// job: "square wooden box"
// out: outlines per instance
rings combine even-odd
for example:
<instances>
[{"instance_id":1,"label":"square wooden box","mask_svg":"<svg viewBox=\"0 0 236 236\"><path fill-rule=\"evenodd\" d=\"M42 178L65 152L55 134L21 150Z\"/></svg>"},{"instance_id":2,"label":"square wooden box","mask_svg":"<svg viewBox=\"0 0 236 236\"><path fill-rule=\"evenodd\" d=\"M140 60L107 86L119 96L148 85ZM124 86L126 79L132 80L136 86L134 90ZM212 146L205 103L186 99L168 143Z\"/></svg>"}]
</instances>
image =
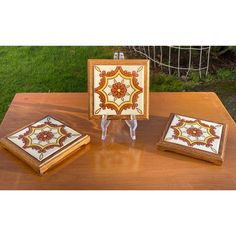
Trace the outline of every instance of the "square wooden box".
<instances>
[{"instance_id":1,"label":"square wooden box","mask_svg":"<svg viewBox=\"0 0 236 236\"><path fill-rule=\"evenodd\" d=\"M202 119L176 114L171 113L169 117L168 122L166 126L162 136L160 140L157 144L158 150L171 151L203 160L219 165L223 164L224 158L224 153L226 141L227 133L227 125L222 123L217 122L209 121Z\"/></svg>"},{"instance_id":2,"label":"square wooden box","mask_svg":"<svg viewBox=\"0 0 236 236\"><path fill-rule=\"evenodd\" d=\"M71 128L64 123L50 116L46 116L46 117L36 122L30 124L8 135L0 140L0 144L6 149L13 153L20 159L25 162L41 175L51 168L65 159L71 154L75 152L82 146L90 142L90 137L86 135L80 133Z\"/></svg>"}]
</instances>

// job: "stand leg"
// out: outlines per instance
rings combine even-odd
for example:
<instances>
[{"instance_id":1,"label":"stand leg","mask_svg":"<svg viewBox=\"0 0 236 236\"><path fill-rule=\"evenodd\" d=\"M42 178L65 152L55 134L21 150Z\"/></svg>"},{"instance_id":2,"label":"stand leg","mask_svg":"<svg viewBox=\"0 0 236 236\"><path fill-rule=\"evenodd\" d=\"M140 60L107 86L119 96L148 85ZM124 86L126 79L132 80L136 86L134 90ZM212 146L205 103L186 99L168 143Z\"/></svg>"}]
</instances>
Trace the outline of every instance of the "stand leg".
<instances>
[{"instance_id":1,"label":"stand leg","mask_svg":"<svg viewBox=\"0 0 236 236\"><path fill-rule=\"evenodd\" d=\"M130 129L130 135L132 140L136 140L136 129L138 125L137 120L135 115L130 115L130 120L125 120L126 123Z\"/></svg>"},{"instance_id":2,"label":"stand leg","mask_svg":"<svg viewBox=\"0 0 236 236\"><path fill-rule=\"evenodd\" d=\"M116 51L113 55L113 59L116 60L120 59L119 58L119 53L117 52Z\"/></svg>"},{"instance_id":3,"label":"stand leg","mask_svg":"<svg viewBox=\"0 0 236 236\"><path fill-rule=\"evenodd\" d=\"M102 135L101 139L104 140L106 139L107 131L107 129L110 123L110 120L107 120L107 115L103 115L101 121Z\"/></svg>"}]
</instances>

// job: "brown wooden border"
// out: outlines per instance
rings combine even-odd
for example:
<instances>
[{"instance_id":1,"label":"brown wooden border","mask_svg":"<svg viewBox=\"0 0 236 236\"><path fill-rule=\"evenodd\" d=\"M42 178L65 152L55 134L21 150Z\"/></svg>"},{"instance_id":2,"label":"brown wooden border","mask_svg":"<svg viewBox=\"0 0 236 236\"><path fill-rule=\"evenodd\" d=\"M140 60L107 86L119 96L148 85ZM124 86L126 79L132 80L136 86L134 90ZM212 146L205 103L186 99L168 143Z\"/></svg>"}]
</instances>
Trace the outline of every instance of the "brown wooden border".
<instances>
[{"instance_id":1,"label":"brown wooden border","mask_svg":"<svg viewBox=\"0 0 236 236\"><path fill-rule=\"evenodd\" d=\"M88 76L88 80L89 106L89 119L101 119L102 115L94 115L94 111L93 113L94 107L94 82L94 65L143 65L144 67L144 114L142 115L136 115L137 120L142 120L149 119L149 60L143 59L134 59L124 60L102 59L89 59L87 65ZM108 119L130 119L130 115L110 115L109 114Z\"/></svg>"},{"instance_id":2,"label":"brown wooden border","mask_svg":"<svg viewBox=\"0 0 236 236\"><path fill-rule=\"evenodd\" d=\"M50 155L48 157L41 161L39 161L36 159L31 155L23 150L10 140L9 141L8 137L26 128L31 125L36 123L47 117L50 117L62 123L70 128L72 128L64 122L50 115L47 115L40 119L27 125L12 132L1 139L0 138L0 143L2 147L6 149L12 153L20 159L25 162L30 166L38 173L42 175L43 174L49 169L58 164L65 159L71 154L78 150L80 147L90 142L90 136L82 134L83 133L79 132L82 136L79 137L74 140L70 143L65 146L61 149Z\"/></svg>"},{"instance_id":3,"label":"brown wooden border","mask_svg":"<svg viewBox=\"0 0 236 236\"><path fill-rule=\"evenodd\" d=\"M175 113L171 113L168 119L167 125L165 127L164 131L160 140L157 144L158 149L160 150L167 151L171 151L203 160L210 162L211 162L217 165L221 165L223 163L224 159L224 153L226 144L228 127L227 124L222 123L220 122L208 120L200 118L198 118L187 115ZM175 115L185 116L191 118L195 119L199 119L205 121L217 123L223 125L221 139L219 150L218 154L210 153L206 151L202 150L195 149L192 147L183 146L179 144L171 143L164 140L171 123Z\"/></svg>"}]
</instances>

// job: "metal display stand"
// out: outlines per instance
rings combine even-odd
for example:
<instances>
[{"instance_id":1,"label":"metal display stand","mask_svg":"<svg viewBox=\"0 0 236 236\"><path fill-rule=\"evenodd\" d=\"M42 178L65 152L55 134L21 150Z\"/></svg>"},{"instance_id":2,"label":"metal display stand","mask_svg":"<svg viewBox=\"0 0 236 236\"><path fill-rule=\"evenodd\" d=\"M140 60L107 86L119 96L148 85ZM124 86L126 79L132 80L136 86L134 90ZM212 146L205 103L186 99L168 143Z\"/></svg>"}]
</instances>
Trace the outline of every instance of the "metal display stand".
<instances>
[{"instance_id":1,"label":"metal display stand","mask_svg":"<svg viewBox=\"0 0 236 236\"><path fill-rule=\"evenodd\" d=\"M126 123L130 130L130 136L132 140L136 140L136 129L138 125L138 123L135 115L130 115L130 120L125 120ZM102 134L101 139L104 140L106 139L107 131L107 129L110 124L111 120L109 120L107 115L103 115L101 121ZM123 60L124 58L124 53L120 52L116 52L115 54L114 52L114 60Z\"/></svg>"}]
</instances>

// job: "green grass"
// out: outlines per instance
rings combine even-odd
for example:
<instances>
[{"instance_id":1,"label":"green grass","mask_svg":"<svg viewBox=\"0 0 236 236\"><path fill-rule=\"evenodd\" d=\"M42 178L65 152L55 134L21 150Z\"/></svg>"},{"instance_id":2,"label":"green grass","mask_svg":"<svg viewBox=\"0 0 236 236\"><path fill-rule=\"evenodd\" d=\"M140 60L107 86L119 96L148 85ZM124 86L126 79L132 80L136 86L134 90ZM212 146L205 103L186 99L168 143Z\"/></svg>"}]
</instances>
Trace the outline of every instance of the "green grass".
<instances>
[{"instance_id":1,"label":"green grass","mask_svg":"<svg viewBox=\"0 0 236 236\"><path fill-rule=\"evenodd\" d=\"M222 85L222 90L224 90L224 92L230 91L231 92L236 92L235 88L236 82L235 84L236 76L236 70L231 70L222 68L218 70L216 74L208 74L207 76L203 74L201 78L199 77L199 73L197 72L193 72L189 74L188 78L184 79L179 78L175 75L169 75L162 73L151 73L150 80L150 90L153 91L174 91L178 92L183 91L195 91L195 88L199 87L203 88L204 87L208 88L210 85L211 89L212 89L217 91L218 87Z\"/></svg>"},{"instance_id":2,"label":"green grass","mask_svg":"<svg viewBox=\"0 0 236 236\"><path fill-rule=\"evenodd\" d=\"M110 47L96 47L91 46L75 47L57 46L53 47L45 46L27 46L17 47L0 47L0 121L1 121L5 113L15 94L19 92L52 92L87 91L87 59L92 58L112 58L113 54L114 48Z\"/></svg>"},{"instance_id":3,"label":"green grass","mask_svg":"<svg viewBox=\"0 0 236 236\"><path fill-rule=\"evenodd\" d=\"M28 46L17 47L0 47L0 121L1 121L11 102L15 94L19 92L66 92L87 91L87 59L92 58L113 58L113 52L119 48L117 47L76 46L67 47L65 46ZM151 72L150 79L150 91L196 91L208 89L213 91L217 91L232 94L236 93L236 83L234 82L236 77L236 70L231 70L222 68L218 70L216 74L212 75L204 76L200 79L198 73L191 73L187 79L181 79L174 75L167 75L163 73L155 73Z\"/></svg>"},{"instance_id":4,"label":"green grass","mask_svg":"<svg viewBox=\"0 0 236 236\"><path fill-rule=\"evenodd\" d=\"M152 73L151 72L150 79L150 91L183 91L184 89L184 82L179 79L175 76L171 75L167 75L163 73L156 74Z\"/></svg>"}]
</instances>

